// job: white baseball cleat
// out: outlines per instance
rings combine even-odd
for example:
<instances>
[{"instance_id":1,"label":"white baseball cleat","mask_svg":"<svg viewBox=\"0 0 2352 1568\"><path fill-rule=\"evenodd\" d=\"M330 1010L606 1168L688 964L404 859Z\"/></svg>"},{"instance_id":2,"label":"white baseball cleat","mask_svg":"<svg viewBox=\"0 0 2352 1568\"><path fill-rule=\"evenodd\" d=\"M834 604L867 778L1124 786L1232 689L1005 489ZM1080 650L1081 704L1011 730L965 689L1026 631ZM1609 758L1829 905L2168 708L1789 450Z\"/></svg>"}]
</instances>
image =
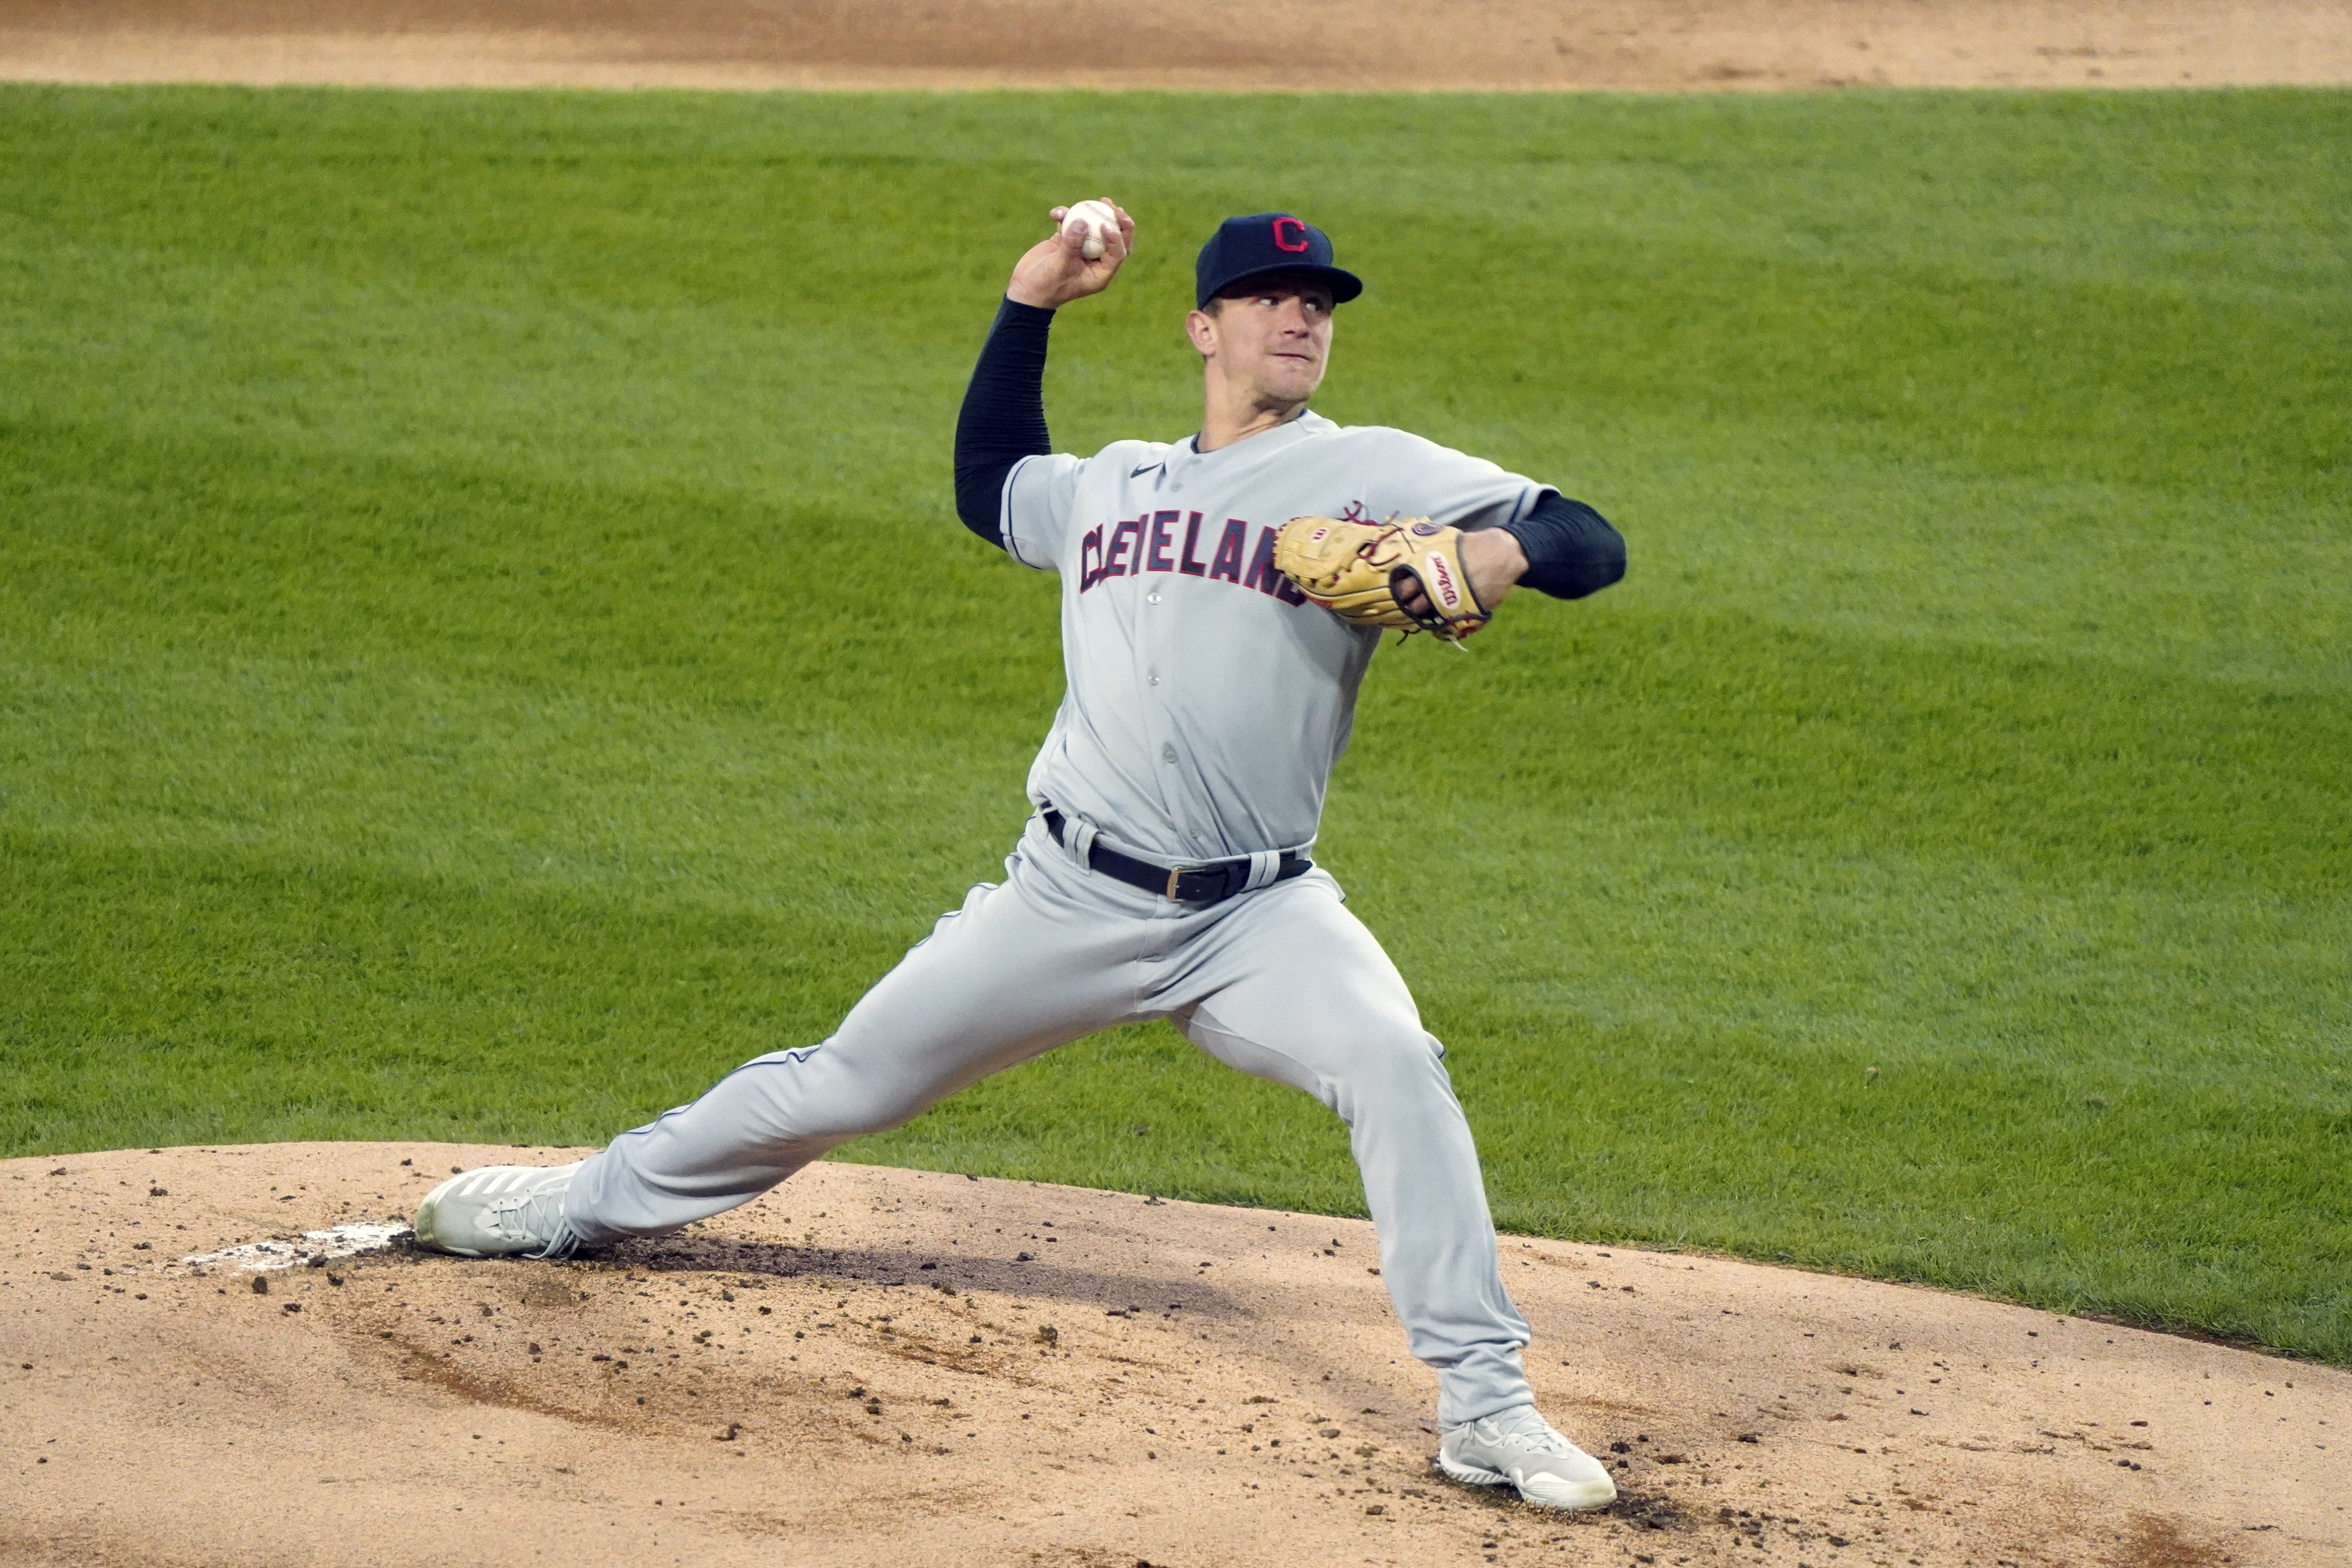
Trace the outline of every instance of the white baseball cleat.
<instances>
[{"instance_id":1,"label":"white baseball cleat","mask_svg":"<svg viewBox=\"0 0 2352 1568\"><path fill-rule=\"evenodd\" d=\"M424 1197L414 1219L417 1245L464 1257L520 1256L535 1258L569 1257L581 1239L563 1218L564 1196L580 1163L557 1167L486 1166L450 1178Z\"/></svg>"},{"instance_id":2,"label":"white baseball cleat","mask_svg":"<svg viewBox=\"0 0 2352 1568\"><path fill-rule=\"evenodd\" d=\"M1438 1466L1453 1479L1478 1485L1513 1484L1526 1502L1543 1508L1576 1510L1600 1509L1615 1500L1617 1488L1601 1463L1562 1437L1530 1405L1513 1407L1493 1416L1454 1426L1444 1433L1438 1456Z\"/></svg>"}]
</instances>

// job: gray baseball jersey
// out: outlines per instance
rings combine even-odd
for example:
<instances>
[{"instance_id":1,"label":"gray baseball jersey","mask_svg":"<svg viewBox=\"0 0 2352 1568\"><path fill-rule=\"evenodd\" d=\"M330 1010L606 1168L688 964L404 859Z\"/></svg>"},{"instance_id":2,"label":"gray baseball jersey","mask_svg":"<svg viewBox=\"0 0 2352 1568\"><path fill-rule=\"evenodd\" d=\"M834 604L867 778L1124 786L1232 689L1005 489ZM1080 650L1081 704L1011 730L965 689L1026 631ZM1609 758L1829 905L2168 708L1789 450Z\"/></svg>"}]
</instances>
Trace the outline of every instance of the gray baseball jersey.
<instances>
[{"instance_id":1,"label":"gray baseball jersey","mask_svg":"<svg viewBox=\"0 0 2352 1568\"><path fill-rule=\"evenodd\" d=\"M1088 459L1063 454L1026 458L1007 478L1002 506L1006 551L1024 566L1060 573L1067 693L1027 782L1031 798L1092 824L1108 843L1166 864L1304 847L1314 838L1328 777L1349 740L1358 687L1380 637L1308 602L1272 565L1274 532L1295 515L1380 519L1408 514L1475 531L1524 518L1547 487L1412 434L1381 426L1342 426L1307 411L1284 426L1205 454L1184 442L1118 441Z\"/></svg>"}]
</instances>

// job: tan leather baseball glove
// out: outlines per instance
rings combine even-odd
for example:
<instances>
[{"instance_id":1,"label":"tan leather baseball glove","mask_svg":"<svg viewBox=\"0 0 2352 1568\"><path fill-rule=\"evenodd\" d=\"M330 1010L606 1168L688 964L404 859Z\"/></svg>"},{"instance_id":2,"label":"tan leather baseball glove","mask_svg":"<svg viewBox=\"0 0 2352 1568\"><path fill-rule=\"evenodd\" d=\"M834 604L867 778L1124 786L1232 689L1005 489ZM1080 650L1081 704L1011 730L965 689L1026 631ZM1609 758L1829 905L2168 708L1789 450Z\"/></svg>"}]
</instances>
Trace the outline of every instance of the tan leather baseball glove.
<instances>
[{"instance_id":1,"label":"tan leather baseball glove","mask_svg":"<svg viewBox=\"0 0 2352 1568\"><path fill-rule=\"evenodd\" d=\"M1457 644L1491 617L1473 595L1460 552L1462 531L1421 518L1397 518L1380 523L1301 516L1285 524L1276 533L1273 563L1310 598L1352 624L1405 631L1426 630ZM1426 600L1418 613L1406 610L1399 596L1401 577L1417 581Z\"/></svg>"}]
</instances>

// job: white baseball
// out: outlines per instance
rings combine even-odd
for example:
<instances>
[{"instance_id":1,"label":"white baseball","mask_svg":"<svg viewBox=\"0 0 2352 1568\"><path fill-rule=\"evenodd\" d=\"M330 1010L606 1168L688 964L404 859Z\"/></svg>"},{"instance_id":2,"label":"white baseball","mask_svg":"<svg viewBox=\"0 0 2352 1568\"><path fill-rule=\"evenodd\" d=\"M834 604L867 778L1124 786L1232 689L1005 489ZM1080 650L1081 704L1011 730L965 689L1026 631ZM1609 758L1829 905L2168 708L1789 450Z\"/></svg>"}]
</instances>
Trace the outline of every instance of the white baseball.
<instances>
[{"instance_id":1,"label":"white baseball","mask_svg":"<svg viewBox=\"0 0 2352 1568\"><path fill-rule=\"evenodd\" d=\"M1067 209L1062 221L1062 232L1084 231L1081 255L1087 259L1099 258L1106 251L1106 234L1117 230L1118 220L1115 208L1108 201L1089 199L1077 202Z\"/></svg>"}]
</instances>

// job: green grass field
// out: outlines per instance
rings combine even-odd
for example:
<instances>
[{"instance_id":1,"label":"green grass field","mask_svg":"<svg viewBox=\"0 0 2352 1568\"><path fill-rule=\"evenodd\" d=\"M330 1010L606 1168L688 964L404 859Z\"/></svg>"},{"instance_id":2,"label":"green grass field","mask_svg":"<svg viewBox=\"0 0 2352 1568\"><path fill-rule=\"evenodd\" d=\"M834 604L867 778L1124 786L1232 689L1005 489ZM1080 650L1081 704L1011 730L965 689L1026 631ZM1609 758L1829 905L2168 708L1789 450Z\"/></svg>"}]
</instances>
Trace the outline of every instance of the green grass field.
<instances>
[{"instance_id":1,"label":"green grass field","mask_svg":"<svg viewBox=\"0 0 2352 1568\"><path fill-rule=\"evenodd\" d=\"M1587 604L1517 599L1469 658L1412 645L1379 658L1319 851L1413 983L1481 1137L1498 1221L1525 1231L1726 1250L2223 1333L2352 1363L2352 95L2331 92L1695 98L817 97L13 89L0 105L0 1152L323 1137L602 1142L759 1051L813 1040L1005 849L1060 686L1053 582L1013 569L954 523L947 481L954 405L1005 272L1054 200L1110 191L1141 216L1145 247L1112 295L1066 312L1048 392L1062 446L1192 429L1198 381L1177 329L1197 242L1223 214L1288 205L1328 227L1371 291L1342 312L1326 414L1420 429L1591 499L1629 535L1630 579ZM994 1080L845 1156L1331 1212L1361 1205L1339 1128L1306 1099L1239 1079L1158 1028L1106 1036Z\"/></svg>"}]
</instances>

